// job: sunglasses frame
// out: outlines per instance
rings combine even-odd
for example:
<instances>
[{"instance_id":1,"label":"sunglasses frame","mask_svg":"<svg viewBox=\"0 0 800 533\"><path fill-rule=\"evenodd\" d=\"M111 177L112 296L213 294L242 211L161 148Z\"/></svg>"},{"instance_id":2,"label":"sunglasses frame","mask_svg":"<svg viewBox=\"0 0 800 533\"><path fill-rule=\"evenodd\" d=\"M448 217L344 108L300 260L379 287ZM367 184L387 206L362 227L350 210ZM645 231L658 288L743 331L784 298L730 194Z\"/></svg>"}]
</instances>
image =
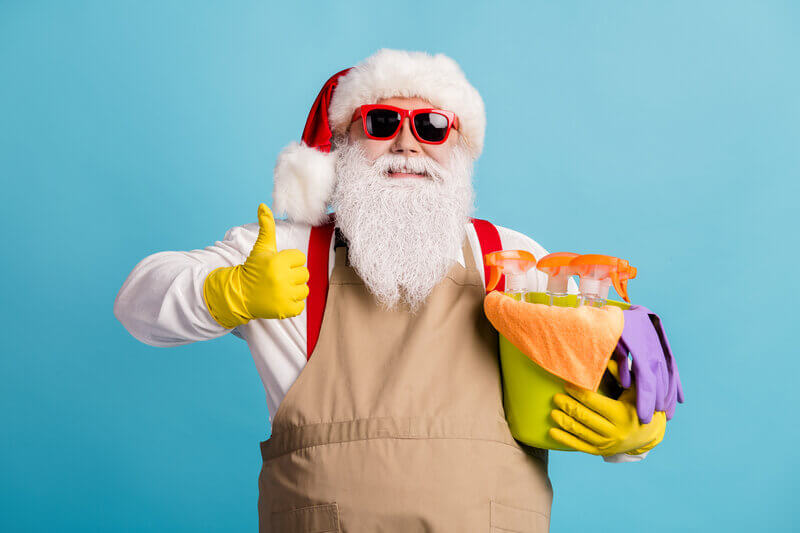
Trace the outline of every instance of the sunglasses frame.
<instances>
[{"instance_id":1,"label":"sunglasses frame","mask_svg":"<svg viewBox=\"0 0 800 533\"><path fill-rule=\"evenodd\" d=\"M352 118L351 123L356 121L361 117L364 134L369 138L376 140L390 140L396 137L402 127L404 121L408 117L412 132L415 138L421 143L437 145L445 143L449 137L451 129L458 129L459 123L458 118L454 112L435 108L421 108L410 110L389 105L377 104L371 104L369 105L363 105L356 109ZM398 127L392 135L388 137L377 137L370 134L367 130L366 121L366 117L369 111L377 109L388 110L398 112L401 117ZM420 113L434 112L443 116L447 119L448 123L444 138L440 141L429 141L421 138L416 129L414 122L414 117Z\"/></svg>"}]
</instances>

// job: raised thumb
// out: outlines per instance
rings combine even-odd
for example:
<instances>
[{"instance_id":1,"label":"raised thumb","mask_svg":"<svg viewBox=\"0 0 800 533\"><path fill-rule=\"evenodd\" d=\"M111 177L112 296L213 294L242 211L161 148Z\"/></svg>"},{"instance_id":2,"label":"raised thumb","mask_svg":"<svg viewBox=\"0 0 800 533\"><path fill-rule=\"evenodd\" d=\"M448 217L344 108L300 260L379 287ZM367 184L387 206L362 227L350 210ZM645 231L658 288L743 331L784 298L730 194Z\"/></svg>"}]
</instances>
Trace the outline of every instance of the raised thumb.
<instances>
[{"instance_id":1,"label":"raised thumb","mask_svg":"<svg viewBox=\"0 0 800 533\"><path fill-rule=\"evenodd\" d=\"M264 203L260 203L258 211L259 232L255 243L253 247L253 251L264 252L276 252L276 247L275 224L273 215L270 209Z\"/></svg>"}]
</instances>

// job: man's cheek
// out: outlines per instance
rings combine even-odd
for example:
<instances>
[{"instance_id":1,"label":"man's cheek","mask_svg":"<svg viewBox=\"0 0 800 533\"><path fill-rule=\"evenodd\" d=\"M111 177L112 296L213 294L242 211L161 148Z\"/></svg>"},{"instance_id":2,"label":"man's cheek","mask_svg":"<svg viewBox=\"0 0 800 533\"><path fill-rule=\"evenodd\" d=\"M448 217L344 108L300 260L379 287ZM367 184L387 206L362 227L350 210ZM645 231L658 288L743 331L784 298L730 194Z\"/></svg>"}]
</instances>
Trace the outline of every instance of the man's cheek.
<instances>
[{"instance_id":1,"label":"man's cheek","mask_svg":"<svg viewBox=\"0 0 800 533\"><path fill-rule=\"evenodd\" d=\"M387 142L385 141L380 141L364 140L359 142L360 146L362 147L370 163L374 163L381 155L388 153Z\"/></svg>"}]
</instances>

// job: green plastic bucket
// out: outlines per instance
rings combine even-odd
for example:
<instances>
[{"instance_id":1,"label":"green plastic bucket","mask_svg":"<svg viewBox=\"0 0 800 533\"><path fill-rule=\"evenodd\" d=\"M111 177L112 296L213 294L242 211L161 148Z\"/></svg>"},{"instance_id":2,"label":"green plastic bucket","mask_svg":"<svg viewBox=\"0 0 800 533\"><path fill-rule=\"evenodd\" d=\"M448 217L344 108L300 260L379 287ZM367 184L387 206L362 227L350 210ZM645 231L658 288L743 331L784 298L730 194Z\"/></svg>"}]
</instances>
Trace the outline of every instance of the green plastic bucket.
<instances>
[{"instance_id":1,"label":"green plastic bucket","mask_svg":"<svg viewBox=\"0 0 800 533\"><path fill-rule=\"evenodd\" d=\"M550 413L555 407L552 399L555 394L564 391L564 380L550 373L532 361L500 333L499 337L505 414L513 437L523 443L537 448L557 450L571 450L551 438L548 433L550 427L555 427L555 423L550 417ZM528 293L525 298L528 302L545 304L549 302L549 296L543 293ZM571 307L577 305L577 295L568 295L562 305ZM624 302L608 300L607 304L626 309L631 306Z\"/></svg>"}]
</instances>

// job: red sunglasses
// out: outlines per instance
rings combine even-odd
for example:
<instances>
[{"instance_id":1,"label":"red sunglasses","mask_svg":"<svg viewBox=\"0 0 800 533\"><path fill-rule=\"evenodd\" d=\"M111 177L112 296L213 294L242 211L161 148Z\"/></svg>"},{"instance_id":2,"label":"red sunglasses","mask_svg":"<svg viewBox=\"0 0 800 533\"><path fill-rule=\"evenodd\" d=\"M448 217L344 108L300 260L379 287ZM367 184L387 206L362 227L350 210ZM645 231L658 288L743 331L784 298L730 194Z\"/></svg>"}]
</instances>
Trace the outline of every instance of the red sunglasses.
<instances>
[{"instance_id":1,"label":"red sunglasses","mask_svg":"<svg viewBox=\"0 0 800 533\"><path fill-rule=\"evenodd\" d=\"M371 139L386 140L394 138L398 133L405 118L409 118L413 134L418 141L429 144L443 144L447 139L451 129L459 126L458 118L453 112L431 108L423 108L410 110L387 105L374 104L372 105L363 105L354 112L352 122L362 119L365 136Z\"/></svg>"}]
</instances>

